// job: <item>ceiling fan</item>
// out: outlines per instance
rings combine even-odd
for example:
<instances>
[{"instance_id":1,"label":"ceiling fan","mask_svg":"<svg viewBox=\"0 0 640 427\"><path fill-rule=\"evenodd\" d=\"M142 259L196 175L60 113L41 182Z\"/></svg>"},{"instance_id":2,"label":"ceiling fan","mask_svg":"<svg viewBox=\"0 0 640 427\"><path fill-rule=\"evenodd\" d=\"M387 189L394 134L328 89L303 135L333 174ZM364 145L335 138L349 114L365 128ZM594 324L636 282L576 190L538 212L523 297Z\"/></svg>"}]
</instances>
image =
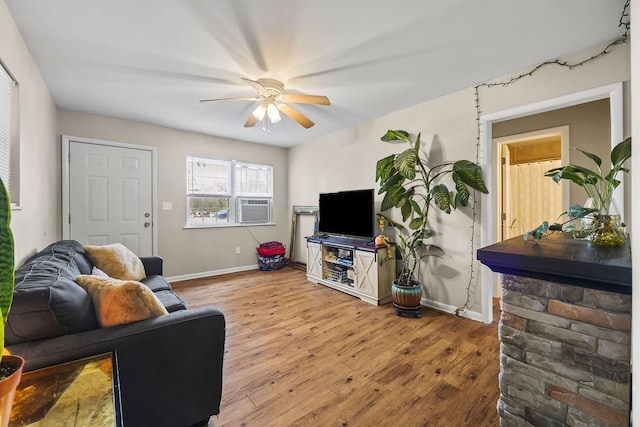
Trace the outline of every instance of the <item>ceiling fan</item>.
<instances>
[{"instance_id":1,"label":"ceiling fan","mask_svg":"<svg viewBox=\"0 0 640 427\"><path fill-rule=\"evenodd\" d=\"M200 102L233 101L262 101L260 105L254 110L245 123L243 127L253 127L261 120L266 121L268 126L272 123L276 123L281 120L280 111L307 129L314 126L314 122L287 103L296 103L322 105L330 105L329 99L325 96L301 94L284 94L284 84L278 80L267 78L262 78L254 81L246 78L241 78L248 84L257 91L259 97L249 97L206 99L200 100Z\"/></svg>"}]
</instances>

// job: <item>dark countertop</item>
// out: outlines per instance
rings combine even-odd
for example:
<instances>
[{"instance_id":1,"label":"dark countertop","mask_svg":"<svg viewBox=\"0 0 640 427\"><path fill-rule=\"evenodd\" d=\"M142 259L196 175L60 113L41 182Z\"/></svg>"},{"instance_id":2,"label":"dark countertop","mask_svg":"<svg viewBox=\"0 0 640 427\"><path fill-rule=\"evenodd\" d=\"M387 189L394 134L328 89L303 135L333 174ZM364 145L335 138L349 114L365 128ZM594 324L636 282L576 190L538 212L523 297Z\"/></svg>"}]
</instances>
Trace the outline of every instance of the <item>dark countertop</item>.
<instances>
[{"instance_id":1,"label":"dark countertop","mask_svg":"<svg viewBox=\"0 0 640 427\"><path fill-rule=\"evenodd\" d=\"M629 238L622 246L613 248L599 246L587 241L573 239L569 233L554 233L538 241L524 241L522 236L517 237L482 248L477 251L477 258L495 272L515 275L626 294L631 294L632 285L631 252Z\"/></svg>"}]
</instances>

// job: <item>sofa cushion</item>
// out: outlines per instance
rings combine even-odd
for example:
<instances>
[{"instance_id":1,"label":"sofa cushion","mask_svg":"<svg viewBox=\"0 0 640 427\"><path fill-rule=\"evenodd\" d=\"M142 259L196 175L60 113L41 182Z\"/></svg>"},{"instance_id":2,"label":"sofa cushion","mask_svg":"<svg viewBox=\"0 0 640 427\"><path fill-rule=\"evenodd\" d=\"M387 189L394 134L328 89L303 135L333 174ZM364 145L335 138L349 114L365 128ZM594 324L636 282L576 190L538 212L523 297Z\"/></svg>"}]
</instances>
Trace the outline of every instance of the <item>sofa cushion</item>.
<instances>
[{"instance_id":1,"label":"sofa cushion","mask_svg":"<svg viewBox=\"0 0 640 427\"><path fill-rule=\"evenodd\" d=\"M151 275L140 281L143 283L155 293L156 292L166 290L171 290L170 286L163 276L157 275Z\"/></svg>"},{"instance_id":2,"label":"sofa cushion","mask_svg":"<svg viewBox=\"0 0 640 427\"><path fill-rule=\"evenodd\" d=\"M169 313L176 311L182 310L186 310L186 306L183 300L179 297L171 290L162 290L153 293L160 301Z\"/></svg>"},{"instance_id":3,"label":"sofa cushion","mask_svg":"<svg viewBox=\"0 0 640 427\"><path fill-rule=\"evenodd\" d=\"M79 275L76 280L78 284L86 290L92 297L96 315L101 326L106 327L135 322L169 313L150 289L140 282L134 281L124 281L112 278L88 275Z\"/></svg>"},{"instance_id":4,"label":"sofa cushion","mask_svg":"<svg viewBox=\"0 0 640 427\"><path fill-rule=\"evenodd\" d=\"M180 310L186 310L186 306L183 300L174 293L171 287L164 277L159 275L151 275L142 280L141 282L151 289L167 310L168 312L172 312Z\"/></svg>"},{"instance_id":5,"label":"sofa cushion","mask_svg":"<svg viewBox=\"0 0 640 427\"><path fill-rule=\"evenodd\" d=\"M15 273L15 283L14 298L5 329L5 341L6 345L94 329L98 327L91 298L74 280L80 274L90 274L92 267L80 243L70 240L63 240L50 245L27 260Z\"/></svg>"},{"instance_id":6,"label":"sofa cushion","mask_svg":"<svg viewBox=\"0 0 640 427\"><path fill-rule=\"evenodd\" d=\"M110 245L96 246L86 245L84 248L89 258L95 266L106 273L110 277L122 280L129 280L138 281L146 278L144 266L139 258L130 250L125 246L119 243L115 243Z\"/></svg>"}]
</instances>

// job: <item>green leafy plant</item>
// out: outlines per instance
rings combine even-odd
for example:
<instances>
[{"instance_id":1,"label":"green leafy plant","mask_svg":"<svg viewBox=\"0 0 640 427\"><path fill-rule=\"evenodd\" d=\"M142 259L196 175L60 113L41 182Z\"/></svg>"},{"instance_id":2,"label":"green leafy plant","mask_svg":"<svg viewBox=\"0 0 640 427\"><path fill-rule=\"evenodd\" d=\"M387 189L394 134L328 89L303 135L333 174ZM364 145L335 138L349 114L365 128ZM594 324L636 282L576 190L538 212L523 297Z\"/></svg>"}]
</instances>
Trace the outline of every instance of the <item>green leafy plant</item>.
<instances>
[{"instance_id":1,"label":"green leafy plant","mask_svg":"<svg viewBox=\"0 0 640 427\"><path fill-rule=\"evenodd\" d=\"M8 191L0 178L0 313L2 317L2 323L0 329L0 348L4 349L4 328L9 311L12 303L14 290L14 244L12 232L10 227L11 213L11 209Z\"/></svg>"},{"instance_id":2,"label":"green leafy plant","mask_svg":"<svg viewBox=\"0 0 640 427\"><path fill-rule=\"evenodd\" d=\"M546 221L534 229L524 233L524 241L532 237L534 241L538 241L549 232L558 231L570 231L574 229L574 222L590 214L599 215L609 215L614 191L620 184L620 180L617 178L619 173L628 173L629 169L624 167L624 163L631 157L631 139L630 137L617 144L612 150L610 156L612 167L605 176L602 167L602 159L596 155L578 148L571 148L580 152L596 164L596 170L571 164L546 171L545 176L550 177L557 183L564 179L572 182L583 188L594 204L594 208L586 208L576 204L571 205L568 211L564 212L560 217L567 217L566 222L550 224Z\"/></svg>"},{"instance_id":3,"label":"green leafy plant","mask_svg":"<svg viewBox=\"0 0 640 427\"><path fill-rule=\"evenodd\" d=\"M486 194L488 191L482 177L482 170L476 163L466 160L461 160L429 166L427 158L421 156L421 137L419 133L414 141L405 130L388 130L381 140L385 142L399 141L408 143L410 147L398 154L393 154L378 160L376 167L376 180L381 185L378 194L384 194L379 215L397 230L398 250L401 260L401 269L398 279L400 283L411 285L416 282L415 273L421 259L430 255L436 255L442 252L439 247L424 243L434 233L429 227L428 215L432 205L448 214L459 205L467 206L473 188ZM402 216L402 222L395 221L385 212L393 208L399 209ZM453 184L452 191L442 180L445 176L449 176Z\"/></svg>"}]
</instances>

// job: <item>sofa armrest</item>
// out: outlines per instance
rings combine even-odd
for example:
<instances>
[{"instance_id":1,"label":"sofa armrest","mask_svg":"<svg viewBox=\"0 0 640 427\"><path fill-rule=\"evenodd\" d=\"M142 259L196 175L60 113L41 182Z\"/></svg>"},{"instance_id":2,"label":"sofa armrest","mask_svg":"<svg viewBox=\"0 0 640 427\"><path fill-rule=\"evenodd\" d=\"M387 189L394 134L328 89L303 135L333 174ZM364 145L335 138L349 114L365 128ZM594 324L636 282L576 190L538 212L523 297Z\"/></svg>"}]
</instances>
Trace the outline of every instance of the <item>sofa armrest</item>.
<instances>
[{"instance_id":1,"label":"sofa armrest","mask_svg":"<svg viewBox=\"0 0 640 427\"><path fill-rule=\"evenodd\" d=\"M145 271L146 276L157 275L163 275L163 258L156 256L148 256L144 257L140 257L140 259L144 265Z\"/></svg>"},{"instance_id":2,"label":"sofa armrest","mask_svg":"<svg viewBox=\"0 0 640 427\"><path fill-rule=\"evenodd\" d=\"M116 353L117 358L124 425L189 426L208 419L211 415L218 414L222 390L222 369L225 335L225 321L223 313L212 307L178 311L170 314L134 323L73 334L37 341L18 344L9 347L10 351L25 358L25 371L112 351Z\"/></svg>"}]
</instances>

